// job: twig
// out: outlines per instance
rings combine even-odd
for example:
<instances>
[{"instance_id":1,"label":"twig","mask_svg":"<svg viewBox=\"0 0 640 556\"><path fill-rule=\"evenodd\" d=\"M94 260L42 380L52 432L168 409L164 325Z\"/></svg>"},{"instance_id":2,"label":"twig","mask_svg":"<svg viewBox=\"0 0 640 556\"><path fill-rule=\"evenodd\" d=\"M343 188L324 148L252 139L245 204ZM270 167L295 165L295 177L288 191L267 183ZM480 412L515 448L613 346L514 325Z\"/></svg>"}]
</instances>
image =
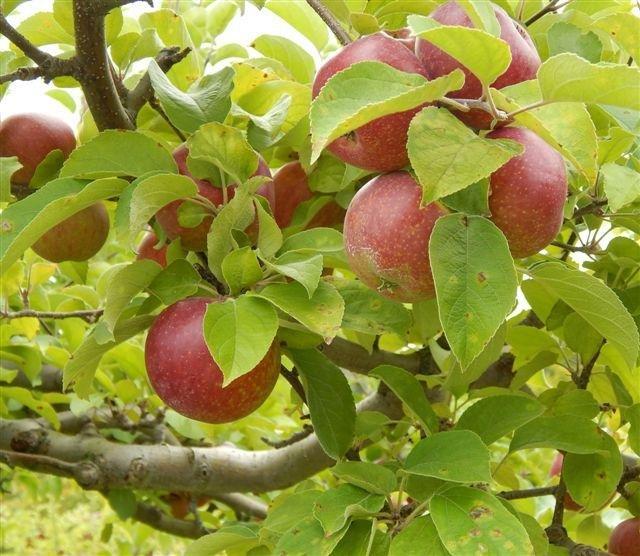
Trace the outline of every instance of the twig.
<instances>
[{"instance_id":1,"label":"twig","mask_svg":"<svg viewBox=\"0 0 640 556\"><path fill-rule=\"evenodd\" d=\"M288 438L283 440L277 441L272 441L265 437L261 438L264 443L273 448L279 449L288 446L297 442L303 439L312 434L314 430L312 426L308 424L304 424L302 430L295 433Z\"/></svg>"},{"instance_id":2,"label":"twig","mask_svg":"<svg viewBox=\"0 0 640 556\"><path fill-rule=\"evenodd\" d=\"M38 67L23 67L18 69L11 73L0 76L0 84L16 81L29 81L46 77L46 73L41 67L37 66Z\"/></svg>"},{"instance_id":3,"label":"twig","mask_svg":"<svg viewBox=\"0 0 640 556\"><path fill-rule=\"evenodd\" d=\"M592 371L599 356L602 348L605 343L604 339L590 360L584 366L579 376L574 379L576 386L580 389L586 389L591 376Z\"/></svg>"},{"instance_id":4,"label":"twig","mask_svg":"<svg viewBox=\"0 0 640 556\"><path fill-rule=\"evenodd\" d=\"M559 484L556 487L555 494L555 505L552 520L552 526L558 526L562 527L564 515L564 499L567 492L565 483L561 472Z\"/></svg>"},{"instance_id":5,"label":"twig","mask_svg":"<svg viewBox=\"0 0 640 556\"><path fill-rule=\"evenodd\" d=\"M55 319L80 318L90 323L95 323L103 313L104 309L88 310L82 310L66 312L59 312L37 311L29 309L11 312L0 311L0 319L5 319L9 320L19 318L29 317L41 319Z\"/></svg>"},{"instance_id":6,"label":"twig","mask_svg":"<svg viewBox=\"0 0 640 556\"><path fill-rule=\"evenodd\" d=\"M296 371L290 371L285 367L281 365L280 374L287 380L294 390L302 400L306 405L307 403L306 394L302 384Z\"/></svg>"},{"instance_id":7,"label":"twig","mask_svg":"<svg viewBox=\"0 0 640 556\"><path fill-rule=\"evenodd\" d=\"M589 246L577 246L570 243L565 243L556 241L552 241L551 245L561 248L565 251L574 252L579 252L587 254L596 254L600 252L600 250L596 248Z\"/></svg>"},{"instance_id":8,"label":"twig","mask_svg":"<svg viewBox=\"0 0 640 556\"><path fill-rule=\"evenodd\" d=\"M521 499L535 497L550 495L554 495L556 491L557 486L551 486L547 487L543 487L519 490L507 491L501 492L497 495L504 499L509 500Z\"/></svg>"},{"instance_id":9,"label":"twig","mask_svg":"<svg viewBox=\"0 0 640 556\"><path fill-rule=\"evenodd\" d=\"M602 212L600 208L608 203L608 199L598 199L589 204L585 206L575 210L571 218L573 220L577 220L588 214L593 214L600 215Z\"/></svg>"},{"instance_id":10,"label":"twig","mask_svg":"<svg viewBox=\"0 0 640 556\"><path fill-rule=\"evenodd\" d=\"M203 526L201 522L184 520L171 517L155 506L139 502L132 518L157 530L181 537L195 539L213 532Z\"/></svg>"},{"instance_id":11,"label":"twig","mask_svg":"<svg viewBox=\"0 0 640 556\"><path fill-rule=\"evenodd\" d=\"M561 0L552 0L538 12L525 21L525 25L528 26L532 24L541 18L546 14L555 12L561 8L565 6L571 2L571 0L568 0L561 4Z\"/></svg>"},{"instance_id":12,"label":"twig","mask_svg":"<svg viewBox=\"0 0 640 556\"><path fill-rule=\"evenodd\" d=\"M351 38L347 32L337 20L329 9L323 4L321 0L306 0L309 5L320 17L327 25L338 40L343 46L352 42Z\"/></svg>"},{"instance_id":13,"label":"twig","mask_svg":"<svg viewBox=\"0 0 640 556\"><path fill-rule=\"evenodd\" d=\"M506 121L509 119L509 115L505 112L494 107L489 103L483 100L477 99L452 99L445 97L438 100L439 104L444 104L456 110L464 112L468 112L471 110L480 110L486 112L499 121Z\"/></svg>"}]
</instances>

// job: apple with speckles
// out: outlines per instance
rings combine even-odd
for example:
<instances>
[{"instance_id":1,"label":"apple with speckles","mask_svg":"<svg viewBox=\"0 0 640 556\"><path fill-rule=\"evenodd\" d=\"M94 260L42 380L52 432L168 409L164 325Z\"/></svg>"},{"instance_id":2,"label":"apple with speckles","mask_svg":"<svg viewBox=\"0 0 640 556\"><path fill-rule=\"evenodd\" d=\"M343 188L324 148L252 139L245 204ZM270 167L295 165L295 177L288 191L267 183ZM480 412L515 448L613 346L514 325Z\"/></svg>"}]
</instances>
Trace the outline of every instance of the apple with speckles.
<instances>
[{"instance_id":1,"label":"apple with speckles","mask_svg":"<svg viewBox=\"0 0 640 556\"><path fill-rule=\"evenodd\" d=\"M296 209L300 204L312 198L313 194L309 187L308 177L299 161L295 161L284 165L274 175L273 184L275 195L275 220L280 228L289 227ZM306 229L318 227L331 227L342 223L346 211L334 201L330 201L317 212L306 226Z\"/></svg>"},{"instance_id":2,"label":"apple with speckles","mask_svg":"<svg viewBox=\"0 0 640 556\"><path fill-rule=\"evenodd\" d=\"M568 191L568 183L565 165L561 155L532 131L519 127L504 127L490 133L486 136L491 139L508 139L520 143L524 149L523 153L513 158L491 175L489 200L490 218L504 234L508 242L512 255L517 258L531 256L550 244L559 232L563 221L563 210Z\"/></svg>"},{"instance_id":3,"label":"apple with speckles","mask_svg":"<svg viewBox=\"0 0 640 556\"><path fill-rule=\"evenodd\" d=\"M193 251L205 251L207 246L207 237L214 215L205 217L200 224L191 228L180 226L178 218L178 210L185 201L174 201L158 211L155 219L170 239L181 238L183 247ZM224 202L222 188L214 186L210 181L196 178L189 172L187 165L188 148L184 144L174 151L173 155L178 167L179 173L192 179L198 187L198 194L206 198L216 206L220 206ZM273 210L275 206L275 197L272 180L259 187L256 193L265 197L268 201ZM271 177L270 169L261 158L254 176L262 176ZM234 197L236 184L229 184L227 190L229 199Z\"/></svg>"},{"instance_id":4,"label":"apple with speckles","mask_svg":"<svg viewBox=\"0 0 640 556\"><path fill-rule=\"evenodd\" d=\"M441 205L435 202L421 208L422 188L408 172L402 171L379 176L370 181L356 193L347 210L344 227L345 248L351 268L361 281L385 297L402 302L415 302L431 298L435 295L434 285L428 253L429 238L437 219L449 212Z\"/></svg>"},{"instance_id":5,"label":"apple with speckles","mask_svg":"<svg viewBox=\"0 0 640 556\"><path fill-rule=\"evenodd\" d=\"M335 140L327 147L330 152L343 161L363 169L378 172L387 172L400 169L407 165L409 161L406 146L409 125L414 115L424 107L420 106L414 109L381 117L366 124L346 135ZM426 76L426 71L414 54L401 42L383 33L378 33L360 38L344 47L334 56L325 62L316 75L313 85L313 98L317 96L324 85L332 76L358 62L367 61L376 61L388 64L398 70Z\"/></svg>"},{"instance_id":6,"label":"apple with speckles","mask_svg":"<svg viewBox=\"0 0 640 556\"><path fill-rule=\"evenodd\" d=\"M144 237L140 243L137 250L137 260L152 260L160 264L164 269L167 265L167 244L162 244L158 249L158 238L154 232L148 232Z\"/></svg>"},{"instance_id":7,"label":"apple with speckles","mask_svg":"<svg viewBox=\"0 0 640 556\"><path fill-rule=\"evenodd\" d=\"M640 555L640 517L633 517L618 524L613 530L610 536L607 548L608 552L616 556L636 556Z\"/></svg>"},{"instance_id":8,"label":"apple with speckles","mask_svg":"<svg viewBox=\"0 0 640 556\"><path fill-rule=\"evenodd\" d=\"M28 185L32 178L38 165L42 162L51 151L58 149L62 151L63 157L67 158L76 145L73 129L60 119L48 115L36 113L25 113L11 116L0 122L0 157L7 157L16 156L23 167L12 174L11 181L19 185Z\"/></svg>"},{"instance_id":9,"label":"apple with speckles","mask_svg":"<svg viewBox=\"0 0 640 556\"><path fill-rule=\"evenodd\" d=\"M168 307L156 318L147 336L145 347L145 362L148 375L152 387L165 404L184 416L207 423L225 423L235 421L252 413L265 401L275 386L280 370L280 354L277 340L272 344L267 353L254 369L223 386L223 373L212 357L204 339L203 326L204 316L209 303L222 303L223 299L195 297L182 300Z\"/></svg>"},{"instance_id":10,"label":"apple with speckles","mask_svg":"<svg viewBox=\"0 0 640 556\"><path fill-rule=\"evenodd\" d=\"M511 52L511 61L506 71L491 84L493 88L498 89L536 78L537 72L541 64L541 59L529 34L518 22L514 20L499 6L494 6L494 11L501 28L500 38L508 44ZM456 69L461 69L465 74L465 83L462 88L449 94L450 98L469 99L479 99L483 94L481 82L458 61L427 40L419 38L416 44L416 55L424 65L430 80L450 73ZM465 10L457 1L448 1L435 9L429 16L443 25L469 27L475 27ZM486 112L476 108L468 112L453 111L453 113L468 125L477 129L489 129L493 118Z\"/></svg>"},{"instance_id":11,"label":"apple with speckles","mask_svg":"<svg viewBox=\"0 0 640 556\"><path fill-rule=\"evenodd\" d=\"M44 233L32 247L33 251L46 260L57 263L65 261L74 261L79 262L88 260L100 250L106 241L109 233L109 218L105 206L101 203L96 203L72 215Z\"/></svg>"}]
</instances>

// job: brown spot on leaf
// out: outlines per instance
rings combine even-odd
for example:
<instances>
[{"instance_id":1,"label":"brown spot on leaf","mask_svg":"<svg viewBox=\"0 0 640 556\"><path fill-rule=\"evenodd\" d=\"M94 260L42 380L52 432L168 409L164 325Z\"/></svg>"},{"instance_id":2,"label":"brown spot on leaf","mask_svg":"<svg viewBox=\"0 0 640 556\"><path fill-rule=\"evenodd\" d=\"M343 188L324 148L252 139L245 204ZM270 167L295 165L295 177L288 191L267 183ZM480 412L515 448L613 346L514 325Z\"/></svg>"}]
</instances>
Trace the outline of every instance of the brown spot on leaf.
<instances>
[{"instance_id":1,"label":"brown spot on leaf","mask_svg":"<svg viewBox=\"0 0 640 556\"><path fill-rule=\"evenodd\" d=\"M484 272L478 272L477 277L477 282L481 284L487 280L486 276Z\"/></svg>"}]
</instances>

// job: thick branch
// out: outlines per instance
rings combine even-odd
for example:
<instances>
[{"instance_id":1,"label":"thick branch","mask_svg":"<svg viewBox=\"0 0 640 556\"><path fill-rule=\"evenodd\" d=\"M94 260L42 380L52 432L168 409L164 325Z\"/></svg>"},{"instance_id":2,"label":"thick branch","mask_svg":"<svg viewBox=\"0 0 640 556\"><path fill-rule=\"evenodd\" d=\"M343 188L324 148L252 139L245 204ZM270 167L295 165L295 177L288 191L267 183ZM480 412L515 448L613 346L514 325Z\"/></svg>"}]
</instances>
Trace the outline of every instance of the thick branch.
<instances>
[{"instance_id":1,"label":"thick branch","mask_svg":"<svg viewBox=\"0 0 640 556\"><path fill-rule=\"evenodd\" d=\"M322 0L306 0L309 5L320 17L324 21L341 44L346 45L351 42L351 37L334 16L330 10L323 4Z\"/></svg>"},{"instance_id":2,"label":"thick branch","mask_svg":"<svg viewBox=\"0 0 640 556\"><path fill-rule=\"evenodd\" d=\"M268 508L267 504L258 499L235 493L230 493L228 494L219 494L213 497L213 499L227 506L239 514L255 517L262 519L266 517Z\"/></svg>"},{"instance_id":3,"label":"thick branch","mask_svg":"<svg viewBox=\"0 0 640 556\"><path fill-rule=\"evenodd\" d=\"M296 443L281 449L260 451L249 451L223 446L211 448L191 448L166 445L129 445L114 443L97 434L80 434L71 436L42 428L36 420L25 420L0 421L0 447L16 466L59 474L76 479L86 489L106 490L110 488L122 488L195 492L214 497L222 493L243 492L266 492L289 487L332 465L334 461L324 453L316 435L312 434ZM375 393L358 404L358 411L372 410L379 411L396 420L402 416L401 406L393 394ZM62 467L51 467L44 471L36 457L43 456L62 462Z\"/></svg>"},{"instance_id":4,"label":"thick branch","mask_svg":"<svg viewBox=\"0 0 640 556\"><path fill-rule=\"evenodd\" d=\"M101 8L102 3L98 0L73 0L73 10L76 39L76 56L78 64L78 77L89 108L99 130L115 128L120 129L133 129L134 126L121 101L110 68L111 63L108 55L105 34L104 17L105 13Z\"/></svg>"},{"instance_id":5,"label":"thick branch","mask_svg":"<svg viewBox=\"0 0 640 556\"><path fill-rule=\"evenodd\" d=\"M58 312L38 311L27 309L25 310L10 312L0 311L0 320L5 319L9 320L19 318L31 317L41 319L55 319L78 318L82 319L90 323L95 323L103 313L104 309L90 310L82 310L66 312Z\"/></svg>"}]
</instances>

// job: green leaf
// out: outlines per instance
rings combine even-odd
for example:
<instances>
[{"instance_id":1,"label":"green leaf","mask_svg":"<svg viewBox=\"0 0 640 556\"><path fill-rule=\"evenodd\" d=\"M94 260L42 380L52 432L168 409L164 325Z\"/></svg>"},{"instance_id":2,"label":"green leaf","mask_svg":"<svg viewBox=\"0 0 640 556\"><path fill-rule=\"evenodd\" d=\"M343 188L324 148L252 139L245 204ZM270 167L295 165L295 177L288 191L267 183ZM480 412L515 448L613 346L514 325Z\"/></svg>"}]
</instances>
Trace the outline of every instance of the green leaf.
<instances>
[{"instance_id":1,"label":"green leaf","mask_svg":"<svg viewBox=\"0 0 640 556\"><path fill-rule=\"evenodd\" d=\"M365 61L356 63L331 77L324 86L312 103L310 115L311 123L312 145L311 163L315 162L324 148L335 139L350 132L375 119L391 114L408 110L442 97L451 91L459 89L463 83L463 73L458 69L448 75L429 81L420 75L403 72L382 63Z\"/></svg>"},{"instance_id":2,"label":"green leaf","mask_svg":"<svg viewBox=\"0 0 640 556\"><path fill-rule=\"evenodd\" d=\"M308 293L302 285L296 282L269 285L255 295L267 300L277 307L297 320L313 332L321 335L328 340L332 339L339 331L344 311L344 301L334 287L325 281L320 281L314 294L309 298Z\"/></svg>"},{"instance_id":3,"label":"green leaf","mask_svg":"<svg viewBox=\"0 0 640 556\"><path fill-rule=\"evenodd\" d=\"M572 390L560 395L551 403L547 412L550 415L572 415L592 419L596 417L600 411L600 407L597 401L589 391L577 389ZM547 400L540 396L541 401L547 404ZM547 393L559 393L556 391L552 390Z\"/></svg>"},{"instance_id":4,"label":"green leaf","mask_svg":"<svg viewBox=\"0 0 640 556\"><path fill-rule=\"evenodd\" d=\"M279 228L272 215L265 209L260 201L256 199L254 202L258 219L258 235L257 246L261 253L266 257L272 257L280 248L283 242L282 233Z\"/></svg>"},{"instance_id":5,"label":"green leaf","mask_svg":"<svg viewBox=\"0 0 640 556\"><path fill-rule=\"evenodd\" d=\"M434 556L448 556L449 554L442 544L438 535L435 525L431 516L423 516L416 518L405 527L392 539L388 556L421 556L425 555Z\"/></svg>"},{"instance_id":6,"label":"green leaf","mask_svg":"<svg viewBox=\"0 0 640 556\"><path fill-rule=\"evenodd\" d=\"M232 177L233 181L238 184L246 182L255 172L258 166L258 155L251 147L240 130L217 122L213 122L201 126L188 140L189 158L201 162L205 162L213 165ZM195 175L201 178L211 176Z\"/></svg>"},{"instance_id":7,"label":"green leaf","mask_svg":"<svg viewBox=\"0 0 640 556\"><path fill-rule=\"evenodd\" d=\"M391 365L380 365L372 370L369 374L370 376L381 379L407 407L410 411L418 420L427 433L433 434L439 430L439 419L432 408L420 383L412 374L405 370Z\"/></svg>"},{"instance_id":8,"label":"green leaf","mask_svg":"<svg viewBox=\"0 0 640 556\"><path fill-rule=\"evenodd\" d=\"M479 136L466 126L445 108L427 107L413 119L409 128L407 145L410 161L423 188L423 205L461 190L487 177L511 159L522 152L522 146L510 140L498 139L486 139Z\"/></svg>"},{"instance_id":9,"label":"green leaf","mask_svg":"<svg viewBox=\"0 0 640 556\"><path fill-rule=\"evenodd\" d=\"M337 459L345 454L351 446L354 440L356 412L353 396L348 382L341 370L325 356L316 350L290 350L291 357L302 379L315 432L324 451L332 458Z\"/></svg>"},{"instance_id":10,"label":"green leaf","mask_svg":"<svg viewBox=\"0 0 640 556\"><path fill-rule=\"evenodd\" d=\"M494 224L482 217L453 214L438 219L431 235L429 246L429 253L434 279L441 323L452 350L464 371L483 350L512 309L515 303L517 288L517 277L506 239Z\"/></svg>"},{"instance_id":11,"label":"green leaf","mask_svg":"<svg viewBox=\"0 0 640 556\"><path fill-rule=\"evenodd\" d=\"M130 201L129 224L129 236L132 241L146 224L161 208L174 201L194 197L198 192L197 186L193 180L185 176L173 174L155 174L141 181L133 190Z\"/></svg>"},{"instance_id":12,"label":"green leaf","mask_svg":"<svg viewBox=\"0 0 640 556\"><path fill-rule=\"evenodd\" d=\"M138 260L117 270L111 277L108 283L105 296L105 309L102 320L108 332L113 332L118 320L123 312L129 305L133 298L144 290L163 269L157 262L149 260Z\"/></svg>"},{"instance_id":13,"label":"green leaf","mask_svg":"<svg viewBox=\"0 0 640 556\"><path fill-rule=\"evenodd\" d=\"M0 216L0 267L5 273L17 259L47 231L70 216L92 205L97 201L119 195L127 185L126 181L116 178L107 178L89 182L62 178L50 182L24 199L12 204L4 210Z\"/></svg>"},{"instance_id":14,"label":"green leaf","mask_svg":"<svg viewBox=\"0 0 640 556\"><path fill-rule=\"evenodd\" d=\"M511 52L508 44L500 38L480 29L457 26L441 25L432 19L418 15L412 15L408 17L408 22L414 33L421 38L430 42L457 60L484 84L488 86L507 70L511 61Z\"/></svg>"},{"instance_id":15,"label":"green leaf","mask_svg":"<svg viewBox=\"0 0 640 556\"><path fill-rule=\"evenodd\" d=\"M572 53L564 53L549 58L543 63L538 72L538 79L544 100L553 101L569 101L608 105L618 107L640 110L640 97L637 93L637 84L640 79L640 71L637 67L633 67L622 64L601 63L593 64L582 58Z\"/></svg>"},{"instance_id":16,"label":"green leaf","mask_svg":"<svg viewBox=\"0 0 640 556\"><path fill-rule=\"evenodd\" d=\"M385 496L378 494L374 494L348 484L343 484L334 489L329 490L321 494L315 502L313 513L316 518L321 524L326 534L330 535L342 529L352 517L363 517L377 513L384 504Z\"/></svg>"},{"instance_id":17,"label":"green leaf","mask_svg":"<svg viewBox=\"0 0 640 556\"><path fill-rule=\"evenodd\" d=\"M457 430L437 433L418 442L407 457L404 467L406 472L412 475L439 478L447 481L467 483L480 482L486 483L491 481L490 458L490 452L477 434L470 431Z\"/></svg>"},{"instance_id":18,"label":"green leaf","mask_svg":"<svg viewBox=\"0 0 640 556\"><path fill-rule=\"evenodd\" d=\"M493 4L482 0L459 0L459 2L467 13L472 22L474 27L483 30L496 37L499 37L501 33L501 27L496 15Z\"/></svg>"},{"instance_id":19,"label":"green leaf","mask_svg":"<svg viewBox=\"0 0 640 556\"><path fill-rule=\"evenodd\" d=\"M623 471L623 463L621 455L615 440L607 434L603 432L602 437L604 453L582 454L567 453L563 461L562 475L570 495L579 504L584 507L585 511L598 511L605 505L616 492L617 486Z\"/></svg>"},{"instance_id":20,"label":"green leaf","mask_svg":"<svg viewBox=\"0 0 640 556\"><path fill-rule=\"evenodd\" d=\"M611 37L627 51L634 60L640 59L640 23L636 14L616 12L608 14L601 18L598 18L593 25L593 29L600 29L607 32Z\"/></svg>"},{"instance_id":21,"label":"green leaf","mask_svg":"<svg viewBox=\"0 0 640 556\"><path fill-rule=\"evenodd\" d=\"M55 44L74 45L74 39L72 35L60 25L51 12L40 11L22 21L17 27L17 31L28 38L30 42L37 46L41 46Z\"/></svg>"},{"instance_id":22,"label":"green leaf","mask_svg":"<svg viewBox=\"0 0 640 556\"><path fill-rule=\"evenodd\" d=\"M387 495L396 490L397 486L397 480L394 472L387 468L373 463L352 461L345 461L337 464L333 467L332 471L339 479L375 494Z\"/></svg>"},{"instance_id":23,"label":"green leaf","mask_svg":"<svg viewBox=\"0 0 640 556\"><path fill-rule=\"evenodd\" d=\"M11 190L11 177L13 173L22 168L22 164L19 162L18 158L14 156L15 157L0 157L0 202L4 203L10 201L12 197Z\"/></svg>"},{"instance_id":24,"label":"green leaf","mask_svg":"<svg viewBox=\"0 0 640 556\"><path fill-rule=\"evenodd\" d=\"M112 489L108 491L107 497L109 504L121 520L125 520L131 517L135 514L137 507L137 502L135 494L131 490L121 489Z\"/></svg>"},{"instance_id":25,"label":"green leaf","mask_svg":"<svg viewBox=\"0 0 640 556\"><path fill-rule=\"evenodd\" d=\"M640 173L628 167L619 165L612 163L606 163L600 168L601 176L604 182L604 188L611 210L615 212L630 204L640 200Z\"/></svg>"},{"instance_id":26,"label":"green leaf","mask_svg":"<svg viewBox=\"0 0 640 556\"><path fill-rule=\"evenodd\" d=\"M320 17L305 3L293 3L289 0L267 0L263 3L265 7L279 16L297 30L304 36L311 41L318 50L322 50L327 44L329 40L329 30Z\"/></svg>"},{"instance_id":27,"label":"green leaf","mask_svg":"<svg viewBox=\"0 0 640 556\"><path fill-rule=\"evenodd\" d=\"M461 190L442 198L441 202L446 206L454 211L483 216L490 216L490 211L488 203L490 184L488 178L484 178L479 181Z\"/></svg>"},{"instance_id":28,"label":"green leaf","mask_svg":"<svg viewBox=\"0 0 640 556\"><path fill-rule=\"evenodd\" d=\"M51 181L57 177L64 162L64 155L60 149L54 149L48 153L44 159L40 162L36 168L33 176L30 181L29 186L34 189L40 188L48 182Z\"/></svg>"},{"instance_id":29,"label":"green leaf","mask_svg":"<svg viewBox=\"0 0 640 556\"><path fill-rule=\"evenodd\" d=\"M248 245L237 250L232 251L226 255L222 262L221 269L225 281L229 286L232 294L236 295L242 290L251 286L257 282L262 278L263 273L256 255L254 251Z\"/></svg>"},{"instance_id":30,"label":"green leaf","mask_svg":"<svg viewBox=\"0 0 640 556\"><path fill-rule=\"evenodd\" d=\"M0 389L0 398L9 398L17 401L24 406L28 408L48 421L56 429L60 429L60 421L57 412L51 404L41 399L37 399L32 391L25 388L10 386L3 386Z\"/></svg>"},{"instance_id":31,"label":"green leaf","mask_svg":"<svg viewBox=\"0 0 640 556\"><path fill-rule=\"evenodd\" d=\"M596 34L590 31L584 32L578 26L562 21L560 21L551 26L547 34L547 41L549 49L549 57L566 52L573 53L593 63L598 63L601 59L603 47L602 43Z\"/></svg>"},{"instance_id":32,"label":"green leaf","mask_svg":"<svg viewBox=\"0 0 640 556\"><path fill-rule=\"evenodd\" d=\"M382 297L359 281L334 278L330 281L337 289L345 303L345 310L342 322L342 327L364 333L378 335L388 332L397 334L401 337L405 337L412 321L411 312L401 304Z\"/></svg>"},{"instance_id":33,"label":"green leaf","mask_svg":"<svg viewBox=\"0 0 640 556\"><path fill-rule=\"evenodd\" d=\"M588 454L593 453L601 449L603 432L589 419L572 415L561 415L559 416L542 416L530 421L515 431L508 451L513 452L523 449L543 447L579 454Z\"/></svg>"},{"instance_id":34,"label":"green leaf","mask_svg":"<svg viewBox=\"0 0 640 556\"><path fill-rule=\"evenodd\" d=\"M469 430L478 434L485 444L489 445L545 412L545 407L535 399L527 396L515 395L500 395L488 397L480 400L474 404L462 414L456 425L456 430Z\"/></svg>"},{"instance_id":35,"label":"green leaf","mask_svg":"<svg viewBox=\"0 0 640 556\"><path fill-rule=\"evenodd\" d=\"M161 171L169 173L177 173L177 167L170 152L160 144L149 137L138 132L119 130L106 130L73 151L63 166L59 177L98 178L113 176L132 176L136 177L154 171Z\"/></svg>"},{"instance_id":36,"label":"green leaf","mask_svg":"<svg viewBox=\"0 0 640 556\"><path fill-rule=\"evenodd\" d=\"M248 552L254 547L258 545L258 532L255 524L249 523L232 523L224 525L214 533L201 537L187 546L185 556L209 556L227 551L238 550Z\"/></svg>"},{"instance_id":37,"label":"green leaf","mask_svg":"<svg viewBox=\"0 0 640 556\"><path fill-rule=\"evenodd\" d=\"M261 35L255 39L253 46L256 50L268 57L279 61L288 69L297 81L307 84L312 82L315 72L315 64L311 55L296 43L283 37L275 35Z\"/></svg>"},{"instance_id":38,"label":"green leaf","mask_svg":"<svg viewBox=\"0 0 640 556\"><path fill-rule=\"evenodd\" d=\"M495 497L487 492L478 489L461 486L456 486L435 494L430 503L430 512L441 540L449 553L458 556L474 556L480 553L521 556L533 556L534 550L526 530L519 520Z\"/></svg>"},{"instance_id":39,"label":"green leaf","mask_svg":"<svg viewBox=\"0 0 640 556\"><path fill-rule=\"evenodd\" d=\"M293 252L289 252L280 256L272 262L265 261L265 265L269 268L278 273L291 278L303 285L310 299L318 286L321 276L323 268L323 259L322 255Z\"/></svg>"},{"instance_id":40,"label":"green leaf","mask_svg":"<svg viewBox=\"0 0 640 556\"><path fill-rule=\"evenodd\" d=\"M262 526L260 532L260 537L263 542L267 544L274 544L281 535L292 528L299 522L312 515L313 506L321 491L310 489L305 489L294 493L288 492L279 495L272 503L269 509L266 519L262 522Z\"/></svg>"},{"instance_id":41,"label":"green leaf","mask_svg":"<svg viewBox=\"0 0 640 556\"><path fill-rule=\"evenodd\" d=\"M230 67L226 67L214 74L204 76L200 82L187 93L174 86L156 62L152 60L149 65L148 71L154 90L171 122L178 128L188 133L193 133L201 126L210 122L223 122L229 112L231 105L230 95L233 87L234 70Z\"/></svg>"},{"instance_id":42,"label":"green leaf","mask_svg":"<svg viewBox=\"0 0 640 556\"><path fill-rule=\"evenodd\" d=\"M74 98L71 94L66 91L62 89L52 89L45 92L46 95L56 100L71 112L74 113L76 110L76 102Z\"/></svg>"},{"instance_id":43,"label":"green leaf","mask_svg":"<svg viewBox=\"0 0 640 556\"><path fill-rule=\"evenodd\" d=\"M203 322L205 342L224 376L223 386L254 369L267 353L275 337L278 327L278 319L275 310L267 303L255 297L243 296L235 299L230 298L222 302L209 304Z\"/></svg>"},{"instance_id":44,"label":"green leaf","mask_svg":"<svg viewBox=\"0 0 640 556\"><path fill-rule=\"evenodd\" d=\"M177 259L171 263L156 276L147 288L148 292L156 297L165 305L170 305L182 299L196 294L201 280L200 276L193 266L186 259Z\"/></svg>"},{"instance_id":45,"label":"green leaf","mask_svg":"<svg viewBox=\"0 0 640 556\"><path fill-rule=\"evenodd\" d=\"M549 551L549 541L545 531L535 518L528 514L518 512L518 517L522 524L526 529L533 547L536 556L547 556Z\"/></svg>"},{"instance_id":46,"label":"green leaf","mask_svg":"<svg viewBox=\"0 0 640 556\"><path fill-rule=\"evenodd\" d=\"M146 329L151 325L155 317L150 315L143 315L119 322L113 330L113 340L103 343L98 342L99 329L95 328L74 352L63 370L63 385L65 391L73 384L75 392L82 398L86 398L91 392L91 386L95 372L103 355L117 345L125 341Z\"/></svg>"},{"instance_id":47,"label":"green leaf","mask_svg":"<svg viewBox=\"0 0 640 556\"><path fill-rule=\"evenodd\" d=\"M533 267L529 271L530 276L545 289L548 294L560 299L574 310L610 343L615 347L624 358L629 368L633 368L638 357L639 337L637 328L633 319L616 294L598 279L588 274L570 268L558 263L543 263Z\"/></svg>"},{"instance_id":48,"label":"green leaf","mask_svg":"<svg viewBox=\"0 0 640 556\"><path fill-rule=\"evenodd\" d=\"M337 230L330 228L324 228L320 227L302 231L286 238L280 250L281 253L291 251L308 250L327 254L343 252L344 247L344 242L342 234Z\"/></svg>"},{"instance_id":49,"label":"green leaf","mask_svg":"<svg viewBox=\"0 0 640 556\"><path fill-rule=\"evenodd\" d=\"M342 536L339 543L331 554L331 556L387 556L390 542L390 536L376 528L376 522L371 520L363 519L353 521L346 530L346 528L330 537L331 538Z\"/></svg>"}]
</instances>

